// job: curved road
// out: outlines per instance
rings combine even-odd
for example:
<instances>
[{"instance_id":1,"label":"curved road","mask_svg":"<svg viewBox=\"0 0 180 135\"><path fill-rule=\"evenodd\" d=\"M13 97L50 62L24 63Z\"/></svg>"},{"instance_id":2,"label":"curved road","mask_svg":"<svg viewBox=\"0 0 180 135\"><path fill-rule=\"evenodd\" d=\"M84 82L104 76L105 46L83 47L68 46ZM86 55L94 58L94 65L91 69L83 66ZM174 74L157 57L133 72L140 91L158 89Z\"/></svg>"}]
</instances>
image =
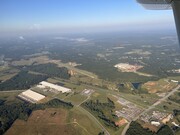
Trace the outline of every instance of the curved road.
<instances>
[{"instance_id":1,"label":"curved road","mask_svg":"<svg viewBox=\"0 0 180 135\"><path fill-rule=\"evenodd\" d=\"M80 106L75 106L78 108L82 111L83 111L87 114L93 119L94 119L101 128L101 130L102 128L105 133L105 135L110 135L110 134L103 125L99 122L95 116L94 116L88 111L82 107Z\"/></svg>"}]
</instances>

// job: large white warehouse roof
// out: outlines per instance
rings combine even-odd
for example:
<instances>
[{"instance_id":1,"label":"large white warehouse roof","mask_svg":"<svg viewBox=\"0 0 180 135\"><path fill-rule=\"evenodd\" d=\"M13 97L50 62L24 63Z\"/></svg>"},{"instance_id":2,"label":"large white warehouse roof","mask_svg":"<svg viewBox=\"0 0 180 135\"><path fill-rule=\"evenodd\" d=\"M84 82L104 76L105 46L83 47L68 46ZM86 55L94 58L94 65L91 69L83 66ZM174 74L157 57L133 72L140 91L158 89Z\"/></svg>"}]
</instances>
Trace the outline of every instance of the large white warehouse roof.
<instances>
[{"instance_id":1,"label":"large white warehouse roof","mask_svg":"<svg viewBox=\"0 0 180 135\"><path fill-rule=\"evenodd\" d=\"M34 103L38 102L39 101L44 98L45 98L45 96L33 91L29 89L29 90L23 92L18 96L24 100Z\"/></svg>"},{"instance_id":2,"label":"large white warehouse roof","mask_svg":"<svg viewBox=\"0 0 180 135\"><path fill-rule=\"evenodd\" d=\"M47 87L49 87L58 91L62 92L63 93L67 93L71 92L71 89L67 88L57 85L44 81L40 82L40 85Z\"/></svg>"}]
</instances>

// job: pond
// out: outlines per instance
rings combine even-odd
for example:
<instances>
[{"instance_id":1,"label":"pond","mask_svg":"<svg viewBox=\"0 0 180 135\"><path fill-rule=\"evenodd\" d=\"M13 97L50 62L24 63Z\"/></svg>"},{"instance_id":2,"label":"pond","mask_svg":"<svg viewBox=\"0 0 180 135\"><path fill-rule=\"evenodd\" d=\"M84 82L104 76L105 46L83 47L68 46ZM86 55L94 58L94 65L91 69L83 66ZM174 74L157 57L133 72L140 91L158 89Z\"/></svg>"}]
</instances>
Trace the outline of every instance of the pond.
<instances>
[{"instance_id":1,"label":"pond","mask_svg":"<svg viewBox=\"0 0 180 135\"><path fill-rule=\"evenodd\" d=\"M132 83L133 87L136 89L140 88L138 87L143 83L139 82L137 83Z\"/></svg>"}]
</instances>

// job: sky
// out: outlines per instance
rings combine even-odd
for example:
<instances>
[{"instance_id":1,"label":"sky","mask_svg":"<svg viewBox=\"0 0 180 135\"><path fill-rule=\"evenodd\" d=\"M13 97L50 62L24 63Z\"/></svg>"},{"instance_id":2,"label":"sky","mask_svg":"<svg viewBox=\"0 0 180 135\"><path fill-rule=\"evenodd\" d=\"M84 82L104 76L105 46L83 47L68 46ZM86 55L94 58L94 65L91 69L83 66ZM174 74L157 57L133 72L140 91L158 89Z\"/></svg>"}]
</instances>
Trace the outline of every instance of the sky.
<instances>
[{"instance_id":1,"label":"sky","mask_svg":"<svg viewBox=\"0 0 180 135\"><path fill-rule=\"evenodd\" d=\"M0 0L0 33L9 32L18 32L22 31L26 32L30 31L57 31L61 32L82 31L106 31L121 30L125 30L162 29L175 29L173 14L171 10L156 11L150 10L146 10L134 0Z\"/></svg>"}]
</instances>

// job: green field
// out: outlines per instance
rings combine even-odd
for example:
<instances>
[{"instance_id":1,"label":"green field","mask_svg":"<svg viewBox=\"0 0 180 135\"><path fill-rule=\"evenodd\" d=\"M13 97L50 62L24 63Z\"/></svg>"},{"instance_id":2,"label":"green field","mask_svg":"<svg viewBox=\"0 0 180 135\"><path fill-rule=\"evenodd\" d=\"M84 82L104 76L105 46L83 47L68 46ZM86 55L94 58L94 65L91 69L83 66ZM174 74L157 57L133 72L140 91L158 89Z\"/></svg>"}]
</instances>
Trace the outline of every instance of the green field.
<instances>
[{"instance_id":1,"label":"green field","mask_svg":"<svg viewBox=\"0 0 180 135\"><path fill-rule=\"evenodd\" d=\"M23 91L19 91L7 92L4 91L0 92L0 99L6 100L6 103L9 104L17 102L21 102L22 101L17 98L17 96Z\"/></svg>"}]
</instances>

